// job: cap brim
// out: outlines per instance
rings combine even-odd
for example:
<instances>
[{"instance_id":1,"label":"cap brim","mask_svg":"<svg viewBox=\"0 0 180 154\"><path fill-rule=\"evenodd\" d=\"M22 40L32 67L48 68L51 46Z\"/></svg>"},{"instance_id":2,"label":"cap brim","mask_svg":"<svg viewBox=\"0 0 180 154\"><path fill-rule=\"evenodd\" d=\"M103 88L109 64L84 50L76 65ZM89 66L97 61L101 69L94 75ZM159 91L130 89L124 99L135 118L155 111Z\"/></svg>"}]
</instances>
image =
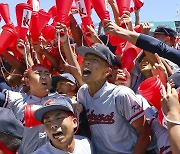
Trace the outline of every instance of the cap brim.
<instances>
[{"instance_id":1,"label":"cap brim","mask_svg":"<svg viewBox=\"0 0 180 154\"><path fill-rule=\"evenodd\" d=\"M177 38L168 33L162 32L153 32L153 36L156 34L161 34L170 36L174 38L174 39Z\"/></svg>"},{"instance_id":2,"label":"cap brim","mask_svg":"<svg viewBox=\"0 0 180 154\"><path fill-rule=\"evenodd\" d=\"M55 88L56 88L57 84L60 80L67 80L72 82L72 81L65 78L61 76L53 76L52 79L52 87Z\"/></svg>"},{"instance_id":3,"label":"cap brim","mask_svg":"<svg viewBox=\"0 0 180 154\"><path fill-rule=\"evenodd\" d=\"M163 32L153 32L153 34L160 34L169 35L167 33Z\"/></svg>"},{"instance_id":4,"label":"cap brim","mask_svg":"<svg viewBox=\"0 0 180 154\"><path fill-rule=\"evenodd\" d=\"M69 111L73 113L74 114L68 107L60 105L50 105L48 106L47 106L40 108L34 112L34 115L37 120L41 122L43 121L43 117L46 113L50 111L56 110L60 109L59 110Z\"/></svg>"},{"instance_id":5,"label":"cap brim","mask_svg":"<svg viewBox=\"0 0 180 154\"><path fill-rule=\"evenodd\" d=\"M95 50L95 49L84 46L82 46L77 48L77 51L82 57L86 57L84 56L88 53L94 54L100 57L106 61L110 66L114 66L112 65L116 64L120 66L121 66L121 62L118 60L116 56L112 57L113 59L112 58L113 62L112 64L110 63L109 63L108 59L107 59Z\"/></svg>"},{"instance_id":6,"label":"cap brim","mask_svg":"<svg viewBox=\"0 0 180 154\"><path fill-rule=\"evenodd\" d=\"M54 76L53 78L52 76L52 81L53 79L55 83L56 83L61 80L67 80L72 81L62 76Z\"/></svg>"},{"instance_id":7,"label":"cap brim","mask_svg":"<svg viewBox=\"0 0 180 154\"><path fill-rule=\"evenodd\" d=\"M86 54L91 53L89 54L94 54L102 58L108 62L109 63L105 57L104 57L100 54L94 49L89 47L83 46L77 48L77 52L83 57L85 57Z\"/></svg>"}]
</instances>

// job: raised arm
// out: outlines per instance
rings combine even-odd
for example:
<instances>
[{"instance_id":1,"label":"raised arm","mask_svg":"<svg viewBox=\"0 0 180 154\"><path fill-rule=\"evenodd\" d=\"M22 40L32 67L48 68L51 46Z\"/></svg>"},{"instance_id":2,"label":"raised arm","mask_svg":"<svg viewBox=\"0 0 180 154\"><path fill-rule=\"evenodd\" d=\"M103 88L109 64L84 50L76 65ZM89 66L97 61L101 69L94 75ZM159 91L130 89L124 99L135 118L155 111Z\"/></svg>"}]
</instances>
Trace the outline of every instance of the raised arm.
<instances>
[{"instance_id":1,"label":"raised arm","mask_svg":"<svg viewBox=\"0 0 180 154\"><path fill-rule=\"evenodd\" d=\"M168 132L171 149L173 153L174 154L179 154L180 152L180 117L180 104L179 104L177 91L173 88L172 89L169 83L167 83L167 91L164 86L163 88L162 86L162 99L161 101L162 109L164 113L168 120L167 126L168 128Z\"/></svg>"},{"instance_id":2,"label":"raised arm","mask_svg":"<svg viewBox=\"0 0 180 154\"><path fill-rule=\"evenodd\" d=\"M15 57L15 56L11 54L11 51L7 51L3 53L2 52L2 56L8 61L8 63L12 66L22 74L23 74L24 70L26 69L24 64L21 62L23 61L21 61Z\"/></svg>"},{"instance_id":3,"label":"raised arm","mask_svg":"<svg viewBox=\"0 0 180 154\"><path fill-rule=\"evenodd\" d=\"M117 5L118 4L114 1L116 0L108 0L108 2L110 5L112 9L114 17L114 19L116 23L116 24L120 25L119 18L120 17L119 12Z\"/></svg>"},{"instance_id":4,"label":"raised arm","mask_svg":"<svg viewBox=\"0 0 180 154\"><path fill-rule=\"evenodd\" d=\"M171 47L170 47L162 42L150 36L138 33L124 29L115 24L114 22L110 21L106 21L106 23L104 26L105 33L107 34L109 33L114 35L117 36L121 37L126 40L130 42L140 48L148 51L152 53L158 53L159 56L166 58L170 60L180 66L180 52L177 50Z\"/></svg>"},{"instance_id":5,"label":"raised arm","mask_svg":"<svg viewBox=\"0 0 180 154\"><path fill-rule=\"evenodd\" d=\"M69 67L69 68L71 72L78 82L80 86L84 84L83 80L82 82L82 77L81 70L79 64L77 60L77 56L75 52L73 52L72 48L71 48L69 39L68 32L66 26L62 25L57 25L56 28L58 33L61 30L65 31L64 32L64 36L62 36L60 40L61 40L63 49L64 49L64 51L68 64L69 64L74 67Z\"/></svg>"}]
</instances>

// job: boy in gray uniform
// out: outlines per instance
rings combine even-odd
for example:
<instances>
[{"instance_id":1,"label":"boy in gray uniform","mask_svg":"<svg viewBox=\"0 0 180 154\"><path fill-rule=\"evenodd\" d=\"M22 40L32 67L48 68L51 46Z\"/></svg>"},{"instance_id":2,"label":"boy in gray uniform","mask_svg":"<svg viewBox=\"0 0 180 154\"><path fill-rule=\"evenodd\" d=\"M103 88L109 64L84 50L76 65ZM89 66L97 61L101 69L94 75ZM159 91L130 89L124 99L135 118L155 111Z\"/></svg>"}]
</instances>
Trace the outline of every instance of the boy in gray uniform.
<instances>
[{"instance_id":1,"label":"boy in gray uniform","mask_svg":"<svg viewBox=\"0 0 180 154\"><path fill-rule=\"evenodd\" d=\"M51 85L51 74L50 74L48 69L41 65L34 65L28 69L27 74L26 82L30 87L30 93L28 96L27 94L10 91L8 90L3 93L0 93L5 95L5 99L4 101L0 100L0 106L11 109L15 115L17 119L21 121L22 123L26 124L27 122L25 118L25 109L27 105L43 105L44 101L49 99L50 96L55 98L59 96L58 94L49 94L49 92ZM31 153L43 145L47 142L47 137L45 132L44 134L44 130L43 125L37 125L39 126L25 127L24 126L24 130L22 143L20 148L19 153L29 154Z\"/></svg>"},{"instance_id":2,"label":"boy in gray uniform","mask_svg":"<svg viewBox=\"0 0 180 154\"><path fill-rule=\"evenodd\" d=\"M138 105L136 96L132 90L127 87L123 86L118 86L111 84L106 81L107 77L111 71L111 66L118 62L115 56L111 52L107 46L100 44L95 44L93 48L85 47L79 47L77 50L80 55L84 57L84 60L82 64L82 78L85 83L78 91L78 101L85 107L90 128L91 132L91 139L97 153L101 154L134 153L138 154L145 153L148 145L151 139L151 131L149 126L144 115L143 109Z\"/></svg>"},{"instance_id":3,"label":"boy in gray uniform","mask_svg":"<svg viewBox=\"0 0 180 154\"><path fill-rule=\"evenodd\" d=\"M46 132L50 140L49 142L48 142L32 154L66 154L70 153L79 154L91 154L92 152L90 143L88 139L84 137L76 135L74 135L74 132L78 125L78 119L74 117L74 113L73 109L71 105L72 104L71 100L67 97L61 97L54 99L50 99L44 103L44 106L35 111L35 118L39 121L43 123Z\"/></svg>"}]
</instances>

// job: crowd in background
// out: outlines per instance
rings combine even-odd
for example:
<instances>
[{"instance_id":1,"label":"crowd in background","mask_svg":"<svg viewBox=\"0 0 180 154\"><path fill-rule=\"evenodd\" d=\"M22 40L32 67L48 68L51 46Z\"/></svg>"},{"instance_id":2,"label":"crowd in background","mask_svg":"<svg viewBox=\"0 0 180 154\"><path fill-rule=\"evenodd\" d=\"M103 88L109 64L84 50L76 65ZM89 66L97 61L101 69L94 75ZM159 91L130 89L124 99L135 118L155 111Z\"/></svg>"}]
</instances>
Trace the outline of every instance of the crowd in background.
<instances>
[{"instance_id":1,"label":"crowd in background","mask_svg":"<svg viewBox=\"0 0 180 154\"><path fill-rule=\"evenodd\" d=\"M180 148L180 65L179 36L177 32L168 25L159 25L155 30L152 37L149 35L151 28L150 23L142 23L140 20L141 8L134 8L133 12L125 9L122 13L118 3L113 0L108 0L109 5L112 9L114 18L110 19L106 14L102 17L99 13L98 9L103 12L104 8L97 8L98 2L92 1L92 5L97 13L101 20L97 32L94 28L93 21L85 17L81 14L82 24L78 25L76 20L72 12L58 16L60 7L57 4L61 1L56 0L56 5L48 11L49 17L53 20L53 24L46 23L40 32L35 28L39 28L35 22L38 18L36 12L30 19L34 21L26 32L16 28L10 21L6 20L0 36L0 56L1 60L0 85L0 153L10 154L17 153L21 154L60 153L70 153L85 154L90 153L105 154L130 153L139 154L143 153L154 154L158 153L163 154L180 154ZM17 38L12 35L4 37L10 33L17 33ZM83 13L79 1L79 12ZM63 17L69 19L64 19L65 23L60 19ZM39 14L45 14L42 9ZM135 21L130 17L135 15ZM108 13L105 9L104 13ZM0 3L0 10L2 7Z\"/></svg>"}]
</instances>

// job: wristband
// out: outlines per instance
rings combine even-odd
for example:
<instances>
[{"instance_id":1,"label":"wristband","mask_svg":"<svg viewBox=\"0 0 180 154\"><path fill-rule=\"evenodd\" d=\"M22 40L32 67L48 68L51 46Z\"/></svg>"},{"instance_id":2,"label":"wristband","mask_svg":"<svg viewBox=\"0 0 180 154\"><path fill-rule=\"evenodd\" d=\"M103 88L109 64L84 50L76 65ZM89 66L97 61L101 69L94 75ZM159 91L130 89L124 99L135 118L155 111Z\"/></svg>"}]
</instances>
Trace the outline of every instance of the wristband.
<instances>
[{"instance_id":1,"label":"wristband","mask_svg":"<svg viewBox=\"0 0 180 154\"><path fill-rule=\"evenodd\" d=\"M179 121L175 121L168 119L165 115L163 111L162 112L162 113L164 117L167 122L172 123L178 125L180 125L180 122Z\"/></svg>"}]
</instances>

